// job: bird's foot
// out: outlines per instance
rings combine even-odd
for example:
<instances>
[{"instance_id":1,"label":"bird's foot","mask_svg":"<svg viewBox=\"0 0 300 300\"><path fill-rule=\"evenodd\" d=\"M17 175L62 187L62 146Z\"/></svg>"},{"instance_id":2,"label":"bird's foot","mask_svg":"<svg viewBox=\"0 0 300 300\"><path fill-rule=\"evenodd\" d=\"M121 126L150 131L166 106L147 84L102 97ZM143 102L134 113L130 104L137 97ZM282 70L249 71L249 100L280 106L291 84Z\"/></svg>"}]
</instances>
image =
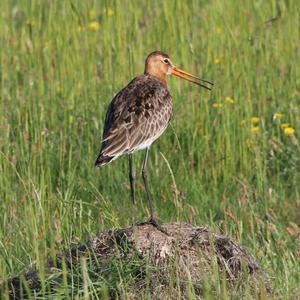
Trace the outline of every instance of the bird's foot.
<instances>
[{"instance_id":1,"label":"bird's foot","mask_svg":"<svg viewBox=\"0 0 300 300\"><path fill-rule=\"evenodd\" d=\"M169 235L162 227L158 222L156 219L152 218L147 222L163 233L167 235Z\"/></svg>"},{"instance_id":2,"label":"bird's foot","mask_svg":"<svg viewBox=\"0 0 300 300\"><path fill-rule=\"evenodd\" d=\"M155 227L156 229L169 236L169 235L162 227L155 218L150 218L149 220L144 222L140 222L135 225L139 226L146 225L151 225Z\"/></svg>"}]
</instances>

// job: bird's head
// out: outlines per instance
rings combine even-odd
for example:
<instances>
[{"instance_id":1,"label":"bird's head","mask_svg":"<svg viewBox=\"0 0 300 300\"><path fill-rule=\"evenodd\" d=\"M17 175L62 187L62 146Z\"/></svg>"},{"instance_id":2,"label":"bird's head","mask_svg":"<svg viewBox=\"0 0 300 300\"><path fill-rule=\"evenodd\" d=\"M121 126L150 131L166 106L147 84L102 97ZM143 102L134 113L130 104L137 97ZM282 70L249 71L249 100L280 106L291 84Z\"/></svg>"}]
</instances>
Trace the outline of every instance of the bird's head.
<instances>
[{"instance_id":1,"label":"bird's head","mask_svg":"<svg viewBox=\"0 0 300 300\"><path fill-rule=\"evenodd\" d=\"M164 83L166 84L166 75L174 75L182 78L186 80L190 81L207 89L211 90L213 83L202 79L198 77L188 73L176 67L175 66L168 55L160 51L157 51L150 53L146 59L145 64L145 73L156 77Z\"/></svg>"}]
</instances>

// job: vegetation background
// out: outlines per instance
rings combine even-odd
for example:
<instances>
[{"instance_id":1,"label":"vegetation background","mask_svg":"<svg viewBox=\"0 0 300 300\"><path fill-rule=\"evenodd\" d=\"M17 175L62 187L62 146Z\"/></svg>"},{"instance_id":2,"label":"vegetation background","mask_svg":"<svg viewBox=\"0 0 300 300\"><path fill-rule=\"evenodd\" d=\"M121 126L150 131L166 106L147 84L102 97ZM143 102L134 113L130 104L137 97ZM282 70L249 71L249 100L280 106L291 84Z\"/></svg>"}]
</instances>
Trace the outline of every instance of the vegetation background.
<instances>
[{"instance_id":1,"label":"vegetation background","mask_svg":"<svg viewBox=\"0 0 300 300\"><path fill-rule=\"evenodd\" d=\"M175 78L170 78L169 83L174 99L174 116L168 130L151 148L149 169L152 189L160 219L164 222L179 221L208 226L234 238L250 250L270 276L277 297L287 299L300 298L300 185L300 64L299 1L220 1L181 0L132 1L128 0L110 1L69 1L5 0L1 2L0 35L0 77L1 81L0 126L0 281L27 269L31 263L36 263L42 275L47 258L108 228L130 225L131 219L127 160L125 156L100 170L93 167L98 151L106 109L113 96L135 76L143 73L145 55L155 50L162 50L168 53L177 66L214 82L215 88L210 92ZM97 298L111 283L98 280L80 283L65 280L56 298L76 297ZM142 182L139 176L137 184L137 195L139 219L144 220L148 214ZM217 276L206 286L206 294L221 298L220 280ZM125 279L120 271L116 276L114 286L126 299ZM135 158L136 172L140 175L143 153L136 153ZM47 288L44 288L40 298L47 297ZM81 275L87 271L83 267Z\"/></svg>"}]
</instances>

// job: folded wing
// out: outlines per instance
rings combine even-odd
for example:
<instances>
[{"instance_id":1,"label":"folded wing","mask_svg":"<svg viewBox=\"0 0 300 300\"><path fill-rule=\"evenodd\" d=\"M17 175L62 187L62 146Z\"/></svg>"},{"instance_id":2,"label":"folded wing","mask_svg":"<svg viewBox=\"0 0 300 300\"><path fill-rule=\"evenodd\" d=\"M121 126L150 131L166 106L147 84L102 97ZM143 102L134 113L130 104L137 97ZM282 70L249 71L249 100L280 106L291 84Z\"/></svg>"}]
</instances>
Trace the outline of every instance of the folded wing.
<instances>
[{"instance_id":1,"label":"folded wing","mask_svg":"<svg viewBox=\"0 0 300 300\"><path fill-rule=\"evenodd\" d=\"M100 167L108 163L124 153L130 153L150 146L154 140L158 138L166 128L169 122L172 112L172 99L168 88L159 81L153 77L148 75L144 75L136 78L132 81L122 90L116 95L109 106L106 116L100 153L96 161L95 165Z\"/></svg>"}]
</instances>

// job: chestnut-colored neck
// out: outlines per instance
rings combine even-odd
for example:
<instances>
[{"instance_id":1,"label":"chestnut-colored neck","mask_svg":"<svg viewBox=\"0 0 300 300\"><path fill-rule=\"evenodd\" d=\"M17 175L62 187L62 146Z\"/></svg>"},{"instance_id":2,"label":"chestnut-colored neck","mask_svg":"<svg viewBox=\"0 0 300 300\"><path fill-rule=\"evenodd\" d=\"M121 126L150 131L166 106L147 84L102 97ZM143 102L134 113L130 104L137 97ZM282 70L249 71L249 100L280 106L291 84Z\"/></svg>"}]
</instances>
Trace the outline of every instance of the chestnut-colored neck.
<instances>
[{"instance_id":1,"label":"chestnut-colored neck","mask_svg":"<svg viewBox=\"0 0 300 300\"><path fill-rule=\"evenodd\" d=\"M166 75L165 73L160 70L156 68L154 68L148 65L146 65L145 70L145 72L144 73L155 77L163 83L163 84L167 86Z\"/></svg>"}]
</instances>

